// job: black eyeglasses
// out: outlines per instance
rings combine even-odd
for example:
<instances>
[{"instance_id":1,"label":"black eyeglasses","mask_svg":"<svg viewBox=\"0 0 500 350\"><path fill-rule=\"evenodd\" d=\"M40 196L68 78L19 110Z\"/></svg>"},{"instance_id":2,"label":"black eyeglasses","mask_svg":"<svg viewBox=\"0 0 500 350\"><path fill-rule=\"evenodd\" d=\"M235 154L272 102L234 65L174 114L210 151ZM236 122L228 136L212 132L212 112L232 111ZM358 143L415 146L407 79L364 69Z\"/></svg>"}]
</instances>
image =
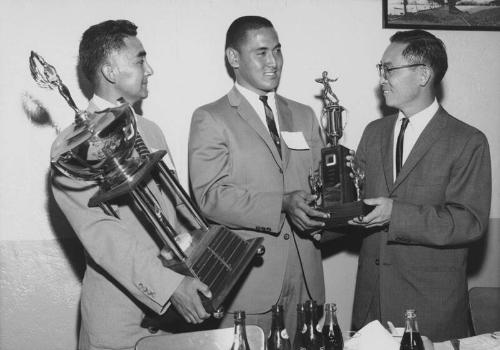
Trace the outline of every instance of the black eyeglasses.
<instances>
[{"instance_id":1,"label":"black eyeglasses","mask_svg":"<svg viewBox=\"0 0 500 350\"><path fill-rule=\"evenodd\" d=\"M417 64L401 65L402 66L390 67L380 63L376 65L379 75L379 77L384 77L382 78L386 79L390 76L390 72L394 71L395 70L406 68L411 68L419 66L425 66L427 65L421 63Z\"/></svg>"}]
</instances>

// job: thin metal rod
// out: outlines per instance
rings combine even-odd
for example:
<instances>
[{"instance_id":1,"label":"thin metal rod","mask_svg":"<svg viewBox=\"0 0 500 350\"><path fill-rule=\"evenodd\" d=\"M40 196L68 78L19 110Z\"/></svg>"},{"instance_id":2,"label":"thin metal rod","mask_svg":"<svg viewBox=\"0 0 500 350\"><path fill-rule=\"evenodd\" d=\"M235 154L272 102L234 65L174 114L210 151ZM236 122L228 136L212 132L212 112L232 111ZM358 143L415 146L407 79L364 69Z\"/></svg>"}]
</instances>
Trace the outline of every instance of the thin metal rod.
<instances>
[{"instance_id":1,"label":"thin metal rod","mask_svg":"<svg viewBox=\"0 0 500 350\"><path fill-rule=\"evenodd\" d=\"M105 202L102 202L98 204L105 214L109 216L114 216L114 217L119 219L119 217L115 210L114 210L110 204Z\"/></svg>"},{"instance_id":2,"label":"thin metal rod","mask_svg":"<svg viewBox=\"0 0 500 350\"><path fill-rule=\"evenodd\" d=\"M161 177L169 186L172 190L176 191L176 193L180 198L183 203L184 203L191 214L200 226L204 231L208 230L208 224L204 218L199 214L198 210L195 209L195 206L188 194L185 191L176 178L172 174L170 170L166 164L162 161L158 162L159 168L159 173Z\"/></svg>"},{"instance_id":3,"label":"thin metal rod","mask_svg":"<svg viewBox=\"0 0 500 350\"><path fill-rule=\"evenodd\" d=\"M152 207L153 200L140 188L139 188L131 191L131 195L135 203L137 203L141 210L148 216L150 223L152 223L164 244L170 248L178 259L183 263L187 258L187 257L175 240L175 230L165 218L159 209Z\"/></svg>"}]
</instances>

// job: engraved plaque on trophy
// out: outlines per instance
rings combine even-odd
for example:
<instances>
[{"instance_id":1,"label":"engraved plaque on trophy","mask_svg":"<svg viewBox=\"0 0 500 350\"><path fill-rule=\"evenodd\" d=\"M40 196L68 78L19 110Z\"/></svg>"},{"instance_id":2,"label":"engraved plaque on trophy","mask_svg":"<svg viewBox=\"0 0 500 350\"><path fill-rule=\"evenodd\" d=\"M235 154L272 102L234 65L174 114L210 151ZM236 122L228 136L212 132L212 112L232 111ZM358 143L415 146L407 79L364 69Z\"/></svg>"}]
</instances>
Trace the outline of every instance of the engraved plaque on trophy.
<instances>
[{"instance_id":1,"label":"engraved plaque on trophy","mask_svg":"<svg viewBox=\"0 0 500 350\"><path fill-rule=\"evenodd\" d=\"M330 219L326 220L326 228L345 226L349 220L355 217L367 214L373 208L362 202L362 193L364 181L364 171L357 166L354 160L347 161L346 157L351 153L349 149L338 143L343 134L343 115L345 108L340 105L337 97L333 92L330 82L334 82L339 78L331 79L325 70L320 78L314 80L323 85L322 95L323 107L321 118L321 124L326 136L327 146L321 150L321 163L319 169L319 174L310 173L309 182L312 193L316 195L317 199L314 204L317 209L330 214Z\"/></svg>"}]
</instances>

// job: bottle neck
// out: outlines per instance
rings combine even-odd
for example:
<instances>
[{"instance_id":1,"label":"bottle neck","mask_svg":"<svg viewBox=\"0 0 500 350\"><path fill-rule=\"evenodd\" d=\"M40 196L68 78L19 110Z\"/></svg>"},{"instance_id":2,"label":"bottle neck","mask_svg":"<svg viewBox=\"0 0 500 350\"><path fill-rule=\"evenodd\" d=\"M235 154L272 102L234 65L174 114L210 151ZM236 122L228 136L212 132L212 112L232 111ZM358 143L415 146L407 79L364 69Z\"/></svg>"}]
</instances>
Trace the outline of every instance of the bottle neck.
<instances>
[{"instance_id":1,"label":"bottle neck","mask_svg":"<svg viewBox=\"0 0 500 350\"><path fill-rule=\"evenodd\" d=\"M316 325L317 327L317 316L316 305L312 304L314 305L309 305L306 311L306 323L308 330L308 332L317 332Z\"/></svg>"},{"instance_id":2,"label":"bottle neck","mask_svg":"<svg viewBox=\"0 0 500 350\"><path fill-rule=\"evenodd\" d=\"M243 335L243 337L246 333L245 326L245 316L242 312L239 313L235 315L234 324L234 332L235 336L238 335Z\"/></svg>"},{"instance_id":3,"label":"bottle neck","mask_svg":"<svg viewBox=\"0 0 500 350\"><path fill-rule=\"evenodd\" d=\"M297 331L303 332L302 331L304 324L304 310L302 307L298 307L300 308L297 308Z\"/></svg>"},{"instance_id":4,"label":"bottle neck","mask_svg":"<svg viewBox=\"0 0 500 350\"><path fill-rule=\"evenodd\" d=\"M414 317L407 317L406 320L405 332L419 332L418 328L418 324L416 318Z\"/></svg>"},{"instance_id":5,"label":"bottle neck","mask_svg":"<svg viewBox=\"0 0 500 350\"><path fill-rule=\"evenodd\" d=\"M283 323L284 325L283 319L283 315L280 313L273 313L272 318L271 330L281 330L284 328Z\"/></svg>"},{"instance_id":6,"label":"bottle neck","mask_svg":"<svg viewBox=\"0 0 500 350\"><path fill-rule=\"evenodd\" d=\"M325 313L325 324L332 325L332 326L338 324L337 320L336 311L336 305L332 303L327 303L329 304L325 304L325 309L324 307Z\"/></svg>"}]
</instances>

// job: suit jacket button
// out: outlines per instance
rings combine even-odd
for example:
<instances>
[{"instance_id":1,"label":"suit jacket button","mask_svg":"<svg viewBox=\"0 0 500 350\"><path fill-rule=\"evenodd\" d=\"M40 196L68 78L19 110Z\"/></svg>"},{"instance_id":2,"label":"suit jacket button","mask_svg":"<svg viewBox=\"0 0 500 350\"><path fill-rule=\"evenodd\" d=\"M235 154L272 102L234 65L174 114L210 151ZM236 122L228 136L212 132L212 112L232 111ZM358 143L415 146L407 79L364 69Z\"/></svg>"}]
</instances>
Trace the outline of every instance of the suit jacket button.
<instances>
[{"instance_id":1,"label":"suit jacket button","mask_svg":"<svg viewBox=\"0 0 500 350\"><path fill-rule=\"evenodd\" d=\"M147 328L150 334L156 334L159 330L159 329L153 326L150 326Z\"/></svg>"},{"instance_id":2,"label":"suit jacket button","mask_svg":"<svg viewBox=\"0 0 500 350\"><path fill-rule=\"evenodd\" d=\"M375 265L377 265L377 267L380 263L378 258L376 259L375 260Z\"/></svg>"},{"instance_id":3,"label":"suit jacket button","mask_svg":"<svg viewBox=\"0 0 500 350\"><path fill-rule=\"evenodd\" d=\"M290 236L288 233L285 233L284 235L284 239L287 240L289 240Z\"/></svg>"}]
</instances>

